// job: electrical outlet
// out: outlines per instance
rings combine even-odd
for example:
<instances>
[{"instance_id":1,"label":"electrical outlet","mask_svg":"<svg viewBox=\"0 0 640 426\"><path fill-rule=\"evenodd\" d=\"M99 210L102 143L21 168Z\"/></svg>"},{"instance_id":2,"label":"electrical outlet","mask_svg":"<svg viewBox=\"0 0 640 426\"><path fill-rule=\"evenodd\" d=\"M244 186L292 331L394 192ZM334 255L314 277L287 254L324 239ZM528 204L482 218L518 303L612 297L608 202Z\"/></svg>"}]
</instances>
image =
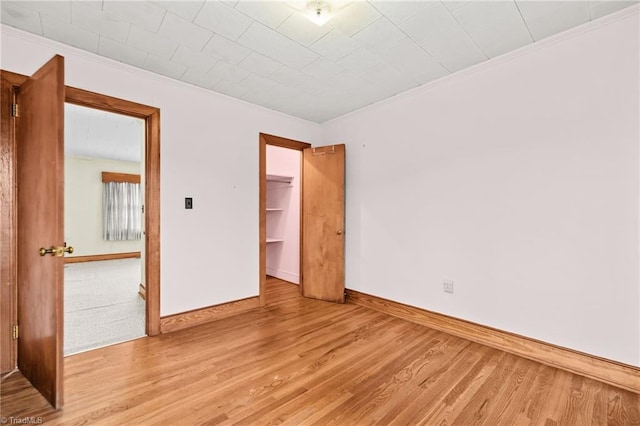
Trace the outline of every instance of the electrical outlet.
<instances>
[{"instance_id":1,"label":"electrical outlet","mask_svg":"<svg viewBox=\"0 0 640 426\"><path fill-rule=\"evenodd\" d=\"M193 202L191 197L187 197L186 199L185 197L185 209L193 209Z\"/></svg>"},{"instance_id":2,"label":"electrical outlet","mask_svg":"<svg viewBox=\"0 0 640 426\"><path fill-rule=\"evenodd\" d=\"M446 279L444 280L443 281L443 289L445 293L449 293L453 294L454 292L454 281L452 280Z\"/></svg>"}]
</instances>

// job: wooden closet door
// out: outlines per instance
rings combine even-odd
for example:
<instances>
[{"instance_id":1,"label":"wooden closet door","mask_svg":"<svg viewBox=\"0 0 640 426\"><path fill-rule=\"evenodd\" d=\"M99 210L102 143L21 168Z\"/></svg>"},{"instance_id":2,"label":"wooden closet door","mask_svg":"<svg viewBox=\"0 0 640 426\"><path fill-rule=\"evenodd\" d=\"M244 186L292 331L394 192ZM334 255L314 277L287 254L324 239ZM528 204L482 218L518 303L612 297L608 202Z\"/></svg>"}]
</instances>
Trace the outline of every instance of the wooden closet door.
<instances>
[{"instance_id":1,"label":"wooden closet door","mask_svg":"<svg viewBox=\"0 0 640 426\"><path fill-rule=\"evenodd\" d=\"M334 145L303 149L303 164L302 237L303 241L302 258L303 296L333 302L344 303L345 282L344 271L344 205L345 145Z\"/></svg>"}]
</instances>

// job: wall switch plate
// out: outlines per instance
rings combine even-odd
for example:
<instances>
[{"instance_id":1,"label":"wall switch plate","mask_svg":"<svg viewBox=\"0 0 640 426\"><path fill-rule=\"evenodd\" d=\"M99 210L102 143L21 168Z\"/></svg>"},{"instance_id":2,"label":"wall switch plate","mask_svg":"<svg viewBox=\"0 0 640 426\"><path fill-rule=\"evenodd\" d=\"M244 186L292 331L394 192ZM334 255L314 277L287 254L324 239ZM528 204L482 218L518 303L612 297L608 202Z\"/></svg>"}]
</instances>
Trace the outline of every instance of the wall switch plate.
<instances>
[{"instance_id":1,"label":"wall switch plate","mask_svg":"<svg viewBox=\"0 0 640 426\"><path fill-rule=\"evenodd\" d=\"M444 280L443 281L443 288L444 292L453 294L454 292L454 282L455 281L446 279Z\"/></svg>"},{"instance_id":2,"label":"wall switch plate","mask_svg":"<svg viewBox=\"0 0 640 426\"><path fill-rule=\"evenodd\" d=\"M185 209L192 209L193 207L192 199L191 197L187 197L186 199L185 197Z\"/></svg>"}]
</instances>

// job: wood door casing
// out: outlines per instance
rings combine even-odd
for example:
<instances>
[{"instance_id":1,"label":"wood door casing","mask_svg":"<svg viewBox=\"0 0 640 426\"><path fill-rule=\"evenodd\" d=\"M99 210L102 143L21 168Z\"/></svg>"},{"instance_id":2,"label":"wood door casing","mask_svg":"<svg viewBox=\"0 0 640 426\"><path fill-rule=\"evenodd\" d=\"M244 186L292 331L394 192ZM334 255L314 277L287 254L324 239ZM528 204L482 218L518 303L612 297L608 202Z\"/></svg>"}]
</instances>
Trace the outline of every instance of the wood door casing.
<instances>
[{"instance_id":1,"label":"wood door casing","mask_svg":"<svg viewBox=\"0 0 640 426\"><path fill-rule=\"evenodd\" d=\"M344 273L344 188L345 166L345 144L303 149L303 160L302 237L304 242L302 250L302 274L304 278L302 289L303 296L333 302L344 303L345 278Z\"/></svg>"},{"instance_id":2,"label":"wood door casing","mask_svg":"<svg viewBox=\"0 0 640 426\"><path fill-rule=\"evenodd\" d=\"M146 301L146 332L148 336L160 335L160 109L142 104L72 87L66 87L66 101L73 104L86 107L140 118L145 120L145 155L144 192L145 200L144 227L145 233L144 258Z\"/></svg>"},{"instance_id":3,"label":"wood door casing","mask_svg":"<svg viewBox=\"0 0 640 426\"><path fill-rule=\"evenodd\" d=\"M266 145L270 145L295 150L302 152L305 149L311 147L311 144L299 141L268 134L260 133L259 138L259 288L260 306L266 306L266 177L267 171L266 162ZM304 279L302 272L302 261L301 259L300 270L300 286L302 287ZM300 248L304 243L302 237L302 232L300 232ZM300 205L300 222L302 222L302 210Z\"/></svg>"},{"instance_id":4,"label":"wood door casing","mask_svg":"<svg viewBox=\"0 0 640 426\"><path fill-rule=\"evenodd\" d=\"M16 252L15 242L16 232L15 220L16 214L15 191L15 165L13 160L15 151L15 124L11 112L11 105L14 101L14 85L5 72L0 71L1 89L0 127L1 131L0 144L0 283L0 323L2 327L0 331L0 373L4 374L15 369L16 365L16 343L12 336L12 330L17 321L17 295L15 283L16 271L16 264L15 260Z\"/></svg>"},{"instance_id":5,"label":"wood door casing","mask_svg":"<svg viewBox=\"0 0 640 426\"><path fill-rule=\"evenodd\" d=\"M18 367L40 393L57 409L63 405L63 308L64 258L50 255L42 256L38 253L39 247L64 246L64 103L65 97L64 74L64 59L60 56L55 56L22 85L18 93L19 115L16 120L16 144L18 161L17 174L17 210L19 219L17 236L18 284L18 321L20 328L18 343Z\"/></svg>"}]
</instances>

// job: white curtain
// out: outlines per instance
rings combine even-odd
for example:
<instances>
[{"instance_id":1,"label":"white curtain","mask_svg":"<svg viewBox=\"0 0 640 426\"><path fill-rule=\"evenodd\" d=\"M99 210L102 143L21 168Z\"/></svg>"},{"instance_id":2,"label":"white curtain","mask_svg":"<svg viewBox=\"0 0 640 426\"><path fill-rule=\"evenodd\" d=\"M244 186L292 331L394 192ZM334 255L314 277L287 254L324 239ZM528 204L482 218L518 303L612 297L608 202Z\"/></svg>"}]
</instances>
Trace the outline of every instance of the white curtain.
<instances>
[{"instance_id":1,"label":"white curtain","mask_svg":"<svg viewBox=\"0 0 640 426\"><path fill-rule=\"evenodd\" d=\"M111 182L105 182L103 194L103 217L104 221L103 234L104 240L137 240L141 239L142 229L142 216L141 212L142 204L139 183Z\"/></svg>"}]
</instances>

